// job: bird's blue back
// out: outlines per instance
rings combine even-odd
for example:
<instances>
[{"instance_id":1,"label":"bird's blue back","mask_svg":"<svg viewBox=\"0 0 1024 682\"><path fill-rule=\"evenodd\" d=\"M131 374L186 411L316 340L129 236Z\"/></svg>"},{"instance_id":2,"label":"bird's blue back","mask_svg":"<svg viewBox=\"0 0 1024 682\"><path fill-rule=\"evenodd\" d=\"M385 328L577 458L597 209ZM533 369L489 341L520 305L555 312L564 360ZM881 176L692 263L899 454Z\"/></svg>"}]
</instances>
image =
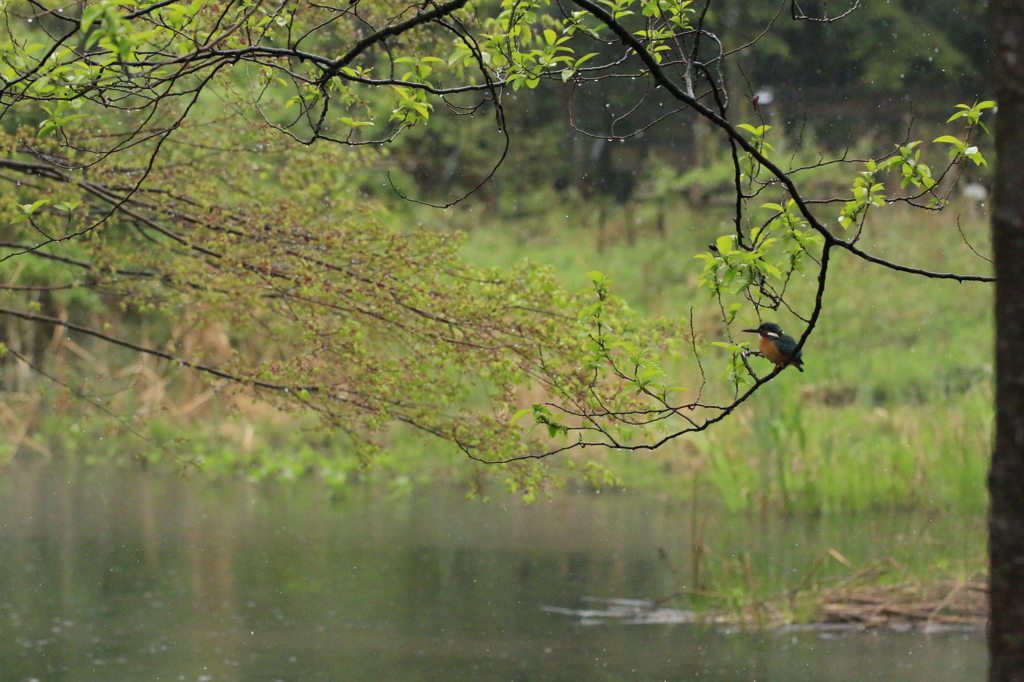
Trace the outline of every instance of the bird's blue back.
<instances>
[{"instance_id":1,"label":"bird's blue back","mask_svg":"<svg viewBox=\"0 0 1024 682\"><path fill-rule=\"evenodd\" d=\"M794 356L793 354L797 346L796 340L792 337L783 333L776 341L776 345L779 351L784 355L794 360L798 360L802 358L802 349Z\"/></svg>"}]
</instances>

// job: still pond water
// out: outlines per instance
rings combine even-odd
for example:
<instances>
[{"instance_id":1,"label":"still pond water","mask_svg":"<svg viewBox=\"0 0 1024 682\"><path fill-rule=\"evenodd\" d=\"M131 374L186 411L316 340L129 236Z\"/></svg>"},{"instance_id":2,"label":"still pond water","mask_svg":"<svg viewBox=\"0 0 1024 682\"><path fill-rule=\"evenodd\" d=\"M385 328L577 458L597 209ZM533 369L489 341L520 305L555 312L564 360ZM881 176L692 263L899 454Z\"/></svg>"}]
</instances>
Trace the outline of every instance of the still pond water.
<instances>
[{"instance_id":1,"label":"still pond water","mask_svg":"<svg viewBox=\"0 0 1024 682\"><path fill-rule=\"evenodd\" d=\"M834 546L857 563L900 552L903 561L915 562L914 548L940 545L973 561L984 543L977 521L899 516L846 518L693 516L689 505L629 494L558 494L554 499L526 507L507 497L484 503L467 501L455 490L429 490L394 500L376 491L353 490L345 500L333 500L313 482L285 485L212 484L126 468L114 470L61 465L16 468L0 475L0 681L129 682L412 681L475 681L703 680L756 682L966 682L983 680L986 662L983 633L730 632L704 625L587 625L541 607L580 608L584 597L652 599L677 591L688 570L695 532L725 567L729 556L748 556L762 585L789 584L824 550ZM659 555L659 548L678 566L674 571Z\"/></svg>"}]
</instances>

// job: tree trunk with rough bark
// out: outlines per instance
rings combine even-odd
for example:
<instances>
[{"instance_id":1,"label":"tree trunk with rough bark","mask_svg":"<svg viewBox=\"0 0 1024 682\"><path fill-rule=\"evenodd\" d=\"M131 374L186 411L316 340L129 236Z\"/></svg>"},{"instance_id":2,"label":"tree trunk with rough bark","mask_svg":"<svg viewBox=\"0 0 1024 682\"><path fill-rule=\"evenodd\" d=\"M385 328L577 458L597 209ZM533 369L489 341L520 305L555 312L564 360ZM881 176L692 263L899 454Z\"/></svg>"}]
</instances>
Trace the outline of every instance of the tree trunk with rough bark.
<instances>
[{"instance_id":1,"label":"tree trunk with rough bark","mask_svg":"<svg viewBox=\"0 0 1024 682\"><path fill-rule=\"evenodd\" d=\"M996 263L996 434L989 484L991 498L990 523L991 606L989 632L990 682L1024 682L1024 0L993 0L990 6L992 46L996 79L998 110L996 124L996 168L992 215L993 247Z\"/></svg>"}]
</instances>

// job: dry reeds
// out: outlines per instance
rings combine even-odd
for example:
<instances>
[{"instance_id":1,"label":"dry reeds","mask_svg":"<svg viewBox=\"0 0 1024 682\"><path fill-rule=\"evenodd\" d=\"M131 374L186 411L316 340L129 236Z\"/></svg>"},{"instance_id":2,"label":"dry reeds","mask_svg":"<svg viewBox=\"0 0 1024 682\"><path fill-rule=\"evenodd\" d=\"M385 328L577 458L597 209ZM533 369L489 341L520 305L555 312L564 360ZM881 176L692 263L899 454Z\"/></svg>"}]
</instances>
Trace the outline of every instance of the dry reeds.
<instances>
[{"instance_id":1,"label":"dry reeds","mask_svg":"<svg viewBox=\"0 0 1024 682\"><path fill-rule=\"evenodd\" d=\"M898 624L910 625L928 629L936 625L985 625L988 609L988 582L976 580L946 581L925 585L914 582L891 585L866 585L837 587L820 594L819 622L834 623L851 623L871 627Z\"/></svg>"}]
</instances>

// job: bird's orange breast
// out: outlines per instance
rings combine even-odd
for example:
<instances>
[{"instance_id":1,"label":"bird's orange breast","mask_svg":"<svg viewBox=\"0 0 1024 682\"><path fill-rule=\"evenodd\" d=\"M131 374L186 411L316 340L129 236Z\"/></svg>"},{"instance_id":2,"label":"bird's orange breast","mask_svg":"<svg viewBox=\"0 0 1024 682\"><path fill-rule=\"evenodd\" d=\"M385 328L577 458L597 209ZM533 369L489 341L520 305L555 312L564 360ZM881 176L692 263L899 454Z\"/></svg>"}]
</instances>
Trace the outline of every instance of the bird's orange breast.
<instances>
[{"instance_id":1,"label":"bird's orange breast","mask_svg":"<svg viewBox=\"0 0 1024 682\"><path fill-rule=\"evenodd\" d=\"M773 339L764 336L760 336L758 344L759 352L765 357L777 365L785 364L789 360L788 356L783 355L778 349Z\"/></svg>"}]
</instances>

